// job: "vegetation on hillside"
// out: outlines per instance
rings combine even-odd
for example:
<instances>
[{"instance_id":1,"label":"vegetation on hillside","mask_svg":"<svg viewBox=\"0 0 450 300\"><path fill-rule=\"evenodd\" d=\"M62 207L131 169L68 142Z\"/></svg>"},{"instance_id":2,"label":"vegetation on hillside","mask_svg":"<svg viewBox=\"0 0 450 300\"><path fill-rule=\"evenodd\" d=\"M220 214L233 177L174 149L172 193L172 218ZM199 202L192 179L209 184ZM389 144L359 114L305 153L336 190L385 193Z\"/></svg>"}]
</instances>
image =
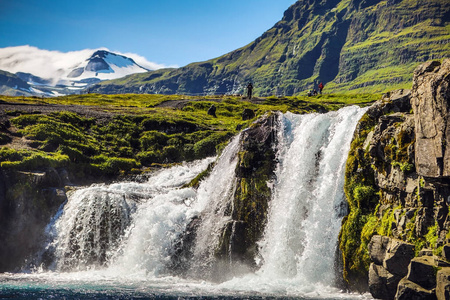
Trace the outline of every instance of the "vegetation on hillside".
<instances>
[{"instance_id":1,"label":"vegetation on hillside","mask_svg":"<svg viewBox=\"0 0 450 300\"><path fill-rule=\"evenodd\" d=\"M196 99L184 96L138 95L111 95L89 94L67 96L55 98L23 97L1 97L0 103L40 104L43 111L10 110L5 112L6 116L0 128L0 166L6 169L31 170L46 166L59 167L66 167L79 177L104 175L115 176L122 174L138 173L149 167L192 160L214 155L223 148L230 138L257 118L269 111L290 111L297 113L334 110L346 105L353 104L365 105L378 99L379 95L346 96L342 95L320 95L316 97L292 97L286 98L270 97L258 100L261 104L252 103L236 97L223 97ZM45 107L51 104L63 104L68 106L66 111L62 105L58 111L45 112ZM255 113L255 118L248 120L242 120L243 109L252 109ZM85 108L88 113L79 113L68 110L75 105ZM181 109L163 106L171 101L182 103ZM212 105L216 106L216 117L211 116L207 112Z\"/></svg>"},{"instance_id":2,"label":"vegetation on hillside","mask_svg":"<svg viewBox=\"0 0 450 300\"><path fill-rule=\"evenodd\" d=\"M410 88L413 71L418 64L425 61L445 58L450 55L450 2L446 0L398 0L394 1L376 0L313 0L309 1L298 1L285 12L283 19L250 44L217 58L202 62L192 63L182 68L157 70L152 72L132 75L121 79L99 83L93 89L99 93L115 93L207 94L244 93L247 82L252 81L255 87L255 95L303 95L320 82L325 83L325 90L335 93L379 93L401 88Z\"/></svg>"}]
</instances>

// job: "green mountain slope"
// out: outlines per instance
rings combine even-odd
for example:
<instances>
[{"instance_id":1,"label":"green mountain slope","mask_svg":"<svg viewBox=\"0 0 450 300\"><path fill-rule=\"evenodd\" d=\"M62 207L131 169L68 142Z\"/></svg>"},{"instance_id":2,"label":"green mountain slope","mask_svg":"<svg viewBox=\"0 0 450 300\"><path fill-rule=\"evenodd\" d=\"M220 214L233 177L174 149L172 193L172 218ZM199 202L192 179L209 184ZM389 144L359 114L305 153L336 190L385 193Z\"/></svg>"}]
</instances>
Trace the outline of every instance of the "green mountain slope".
<instances>
[{"instance_id":1,"label":"green mountain slope","mask_svg":"<svg viewBox=\"0 0 450 300\"><path fill-rule=\"evenodd\" d=\"M248 81L254 82L256 95L284 94L289 95L300 93L321 82L325 82L325 91L342 92L382 92L390 89L409 87L413 70L419 63L432 59L450 57L450 0L299 0L286 11L282 20L250 44L220 57L203 62L193 63L179 69L165 69L130 76L116 80L103 82L93 87L94 91L102 93L125 93L200 94L243 93Z\"/></svg>"}]
</instances>

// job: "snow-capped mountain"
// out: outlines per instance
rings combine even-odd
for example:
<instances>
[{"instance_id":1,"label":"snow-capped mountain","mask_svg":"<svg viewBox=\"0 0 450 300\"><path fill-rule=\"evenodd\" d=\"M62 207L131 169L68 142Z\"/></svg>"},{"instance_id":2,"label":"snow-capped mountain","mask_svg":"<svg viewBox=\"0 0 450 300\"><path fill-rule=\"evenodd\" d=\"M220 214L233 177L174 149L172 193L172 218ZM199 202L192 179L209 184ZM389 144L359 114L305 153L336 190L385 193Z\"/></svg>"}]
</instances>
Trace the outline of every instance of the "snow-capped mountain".
<instances>
[{"instance_id":1,"label":"snow-capped mountain","mask_svg":"<svg viewBox=\"0 0 450 300\"><path fill-rule=\"evenodd\" d=\"M43 50L29 46L0 48L0 69L14 74L34 88L30 90L31 94L41 93L50 96L54 96L65 94L76 93L94 83L104 80L115 79L136 73L140 73L160 68L165 66L149 62L144 58L138 55L114 53L106 49L88 49L79 51L65 52Z\"/></svg>"},{"instance_id":2,"label":"snow-capped mountain","mask_svg":"<svg viewBox=\"0 0 450 300\"><path fill-rule=\"evenodd\" d=\"M98 50L91 55L88 59L80 63L77 67L73 68L67 76L68 80L84 80L92 78L93 79L106 80L118 78L135 73L140 73L149 71L149 70L140 66L131 58L104 50Z\"/></svg>"}]
</instances>

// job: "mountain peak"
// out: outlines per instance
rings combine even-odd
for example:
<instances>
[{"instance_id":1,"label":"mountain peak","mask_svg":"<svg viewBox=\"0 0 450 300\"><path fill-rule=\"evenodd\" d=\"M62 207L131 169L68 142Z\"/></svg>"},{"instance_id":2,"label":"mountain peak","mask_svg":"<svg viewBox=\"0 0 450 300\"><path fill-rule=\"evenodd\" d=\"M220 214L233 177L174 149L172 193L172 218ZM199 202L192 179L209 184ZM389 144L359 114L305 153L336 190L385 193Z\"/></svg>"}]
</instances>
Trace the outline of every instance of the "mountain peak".
<instances>
[{"instance_id":1,"label":"mountain peak","mask_svg":"<svg viewBox=\"0 0 450 300\"><path fill-rule=\"evenodd\" d=\"M96 82L120 78L131 74L148 72L149 70L139 65L130 57L120 54L114 53L105 49L89 49L64 53L56 51L49 51L27 46L0 48L0 69L15 74L27 83L35 88L50 96L73 93L81 90Z\"/></svg>"}]
</instances>

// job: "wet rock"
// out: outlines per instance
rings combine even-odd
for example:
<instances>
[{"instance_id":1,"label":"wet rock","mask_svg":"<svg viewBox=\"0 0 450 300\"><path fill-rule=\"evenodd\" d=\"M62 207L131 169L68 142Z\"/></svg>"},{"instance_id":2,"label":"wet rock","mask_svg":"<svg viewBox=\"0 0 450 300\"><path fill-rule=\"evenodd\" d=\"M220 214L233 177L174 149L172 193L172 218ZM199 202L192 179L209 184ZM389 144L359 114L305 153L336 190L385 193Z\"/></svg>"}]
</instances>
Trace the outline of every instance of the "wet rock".
<instances>
[{"instance_id":1,"label":"wet rock","mask_svg":"<svg viewBox=\"0 0 450 300\"><path fill-rule=\"evenodd\" d=\"M186 227L185 231L180 235L178 239L175 243L171 251L170 256L170 261L168 265L169 270L175 275L180 276L186 276L188 272L190 265L191 258L193 257L194 246L198 228L201 222L201 218L195 216L189 223Z\"/></svg>"},{"instance_id":2,"label":"wet rock","mask_svg":"<svg viewBox=\"0 0 450 300\"><path fill-rule=\"evenodd\" d=\"M437 272L437 277L436 282L437 280L436 289L436 295L438 300L446 300L450 299L450 268L446 267L448 268L443 268Z\"/></svg>"},{"instance_id":3,"label":"wet rock","mask_svg":"<svg viewBox=\"0 0 450 300\"><path fill-rule=\"evenodd\" d=\"M16 268L23 266L26 259L32 256L39 249L41 244L45 239L45 229L51 219L55 214L59 208L67 199L65 191L57 171L51 167L44 170L29 172L23 172L11 170L7 172L0 169L0 242L0 272L16 271Z\"/></svg>"},{"instance_id":4,"label":"wet rock","mask_svg":"<svg viewBox=\"0 0 450 300\"><path fill-rule=\"evenodd\" d=\"M256 243L262 235L266 222L268 206L271 196L271 191L267 183L274 179L275 175L276 158L273 146L277 138L277 122L278 114L271 114L263 117L254 122L251 127L242 133L241 144L239 154L239 159L236 171L237 180L231 215L234 222L234 231L238 230L241 234L240 237L227 234L222 238L229 240L231 244L226 246L227 252L223 257L227 258L231 257L235 260L254 267L254 258L257 254L257 248Z\"/></svg>"},{"instance_id":5,"label":"wet rock","mask_svg":"<svg viewBox=\"0 0 450 300\"><path fill-rule=\"evenodd\" d=\"M408 280L407 278L403 278L399 283L397 292L394 300L436 300L435 290L428 290L413 282Z\"/></svg>"}]
</instances>

